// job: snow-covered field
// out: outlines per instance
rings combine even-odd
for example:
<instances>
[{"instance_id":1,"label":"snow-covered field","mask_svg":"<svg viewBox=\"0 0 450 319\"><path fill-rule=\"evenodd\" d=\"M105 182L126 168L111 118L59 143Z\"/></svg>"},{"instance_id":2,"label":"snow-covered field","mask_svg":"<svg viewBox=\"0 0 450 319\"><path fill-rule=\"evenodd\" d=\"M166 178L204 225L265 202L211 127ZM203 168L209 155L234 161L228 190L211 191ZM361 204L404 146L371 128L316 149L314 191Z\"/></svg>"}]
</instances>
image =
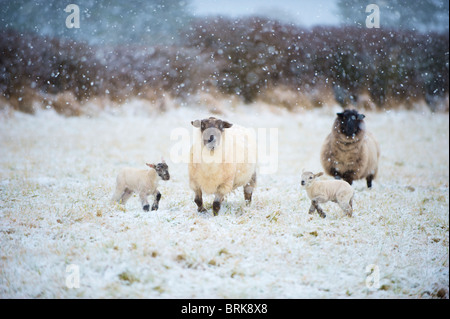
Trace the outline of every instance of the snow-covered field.
<instances>
[{"instance_id":1,"label":"snow-covered field","mask_svg":"<svg viewBox=\"0 0 450 319\"><path fill-rule=\"evenodd\" d=\"M251 207L245 207L242 189L227 197L217 218L198 214L188 185L187 164L171 162L170 150L178 142L170 139L172 128L191 129L190 121L208 116L203 110L184 107L171 110L161 115L104 113L94 117L65 118L45 110L34 116L17 113L0 119L0 298L427 298L448 295L449 273L449 114L433 114L414 111L365 112L367 126L379 140L382 151L379 176L372 190L366 189L364 180L355 182L354 217L344 217L338 206L332 203L323 205L327 218L308 214L309 202L299 183L302 168L317 171L321 169L319 158L321 144L331 128L337 108L291 113L241 106L220 116L232 122L257 128L278 128L278 168L276 174L260 175ZM162 155L168 161L171 180L160 184L162 196L158 212L144 212L137 197L131 198L125 208L110 203L117 172L123 166L145 167L145 162L157 162ZM211 211L212 197L205 196L206 207Z\"/></svg>"}]
</instances>

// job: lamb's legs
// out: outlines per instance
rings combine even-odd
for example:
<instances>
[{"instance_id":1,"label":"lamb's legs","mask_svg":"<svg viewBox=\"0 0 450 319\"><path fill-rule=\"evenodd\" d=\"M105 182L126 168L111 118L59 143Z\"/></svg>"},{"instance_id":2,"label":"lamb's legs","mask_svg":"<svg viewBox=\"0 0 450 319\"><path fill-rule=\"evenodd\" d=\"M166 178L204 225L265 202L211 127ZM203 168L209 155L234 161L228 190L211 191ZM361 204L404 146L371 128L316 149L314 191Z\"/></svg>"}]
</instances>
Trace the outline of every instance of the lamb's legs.
<instances>
[{"instance_id":1,"label":"lamb's legs","mask_svg":"<svg viewBox=\"0 0 450 319\"><path fill-rule=\"evenodd\" d=\"M117 188L116 189L111 199L111 202L119 202L123 195L123 191Z\"/></svg>"},{"instance_id":2,"label":"lamb's legs","mask_svg":"<svg viewBox=\"0 0 450 319\"><path fill-rule=\"evenodd\" d=\"M204 208L203 204L202 195L202 191L199 189L195 191L195 197L194 202L197 204L198 208L198 212L204 212L208 211Z\"/></svg>"},{"instance_id":3,"label":"lamb's legs","mask_svg":"<svg viewBox=\"0 0 450 319\"><path fill-rule=\"evenodd\" d=\"M148 202L148 198L147 200L148 193L146 192L140 192L139 194L143 208L144 211L149 211L150 207L149 203Z\"/></svg>"},{"instance_id":4,"label":"lamb's legs","mask_svg":"<svg viewBox=\"0 0 450 319\"><path fill-rule=\"evenodd\" d=\"M123 190L120 188L116 188L116 189L111 199L112 202L122 203L124 204L128 199L131 195L132 193L129 189L125 188L125 190Z\"/></svg>"},{"instance_id":5,"label":"lamb's legs","mask_svg":"<svg viewBox=\"0 0 450 319\"><path fill-rule=\"evenodd\" d=\"M252 194L253 190L256 185L256 171L252 176L252 177L249 183L244 186L244 197L247 205L250 205L252 198Z\"/></svg>"},{"instance_id":6,"label":"lamb's legs","mask_svg":"<svg viewBox=\"0 0 450 319\"><path fill-rule=\"evenodd\" d=\"M348 217L352 217L352 205L351 201L348 203L339 203L339 205L344 212Z\"/></svg>"},{"instance_id":7,"label":"lamb's legs","mask_svg":"<svg viewBox=\"0 0 450 319\"><path fill-rule=\"evenodd\" d=\"M127 188L125 188L125 190L116 189L116 190L112 198L112 201L121 204L125 204L131 196L133 192Z\"/></svg>"},{"instance_id":8,"label":"lamb's legs","mask_svg":"<svg viewBox=\"0 0 450 319\"><path fill-rule=\"evenodd\" d=\"M157 190L156 189L155 196L155 200L153 204L151 209L152 211L154 210L158 210L159 206L159 202L161 198L161 193Z\"/></svg>"},{"instance_id":9,"label":"lamb's legs","mask_svg":"<svg viewBox=\"0 0 450 319\"><path fill-rule=\"evenodd\" d=\"M125 205L129 198L132 196L133 192L131 190L127 189L126 188L122 195L120 201L121 204Z\"/></svg>"},{"instance_id":10,"label":"lamb's legs","mask_svg":"<svg viewBox=\"0 0 450 319\"><path fill-rule=\"evenodd\" d=\"M309 209L309 214L313 214L315 212L316 208L314 204L312 202L311 205Z\"/></svg>"},{"instance_id":11,"label":"lamb's legs","mask_svg":"<svg viewBox=\"0 0 450 319\"><path fill-rule=\"evenodd\" d=\"M317 209L317 211L320 217L325 218L326 216L326 215L323 211L318 204L318 202L314 200L313 199L311 206L313 206L316 211ZM310 213L311 213L311 207L310 209ZM314 211L314 210L312 211L313 213Z\"/></svg>"}]
</instances>

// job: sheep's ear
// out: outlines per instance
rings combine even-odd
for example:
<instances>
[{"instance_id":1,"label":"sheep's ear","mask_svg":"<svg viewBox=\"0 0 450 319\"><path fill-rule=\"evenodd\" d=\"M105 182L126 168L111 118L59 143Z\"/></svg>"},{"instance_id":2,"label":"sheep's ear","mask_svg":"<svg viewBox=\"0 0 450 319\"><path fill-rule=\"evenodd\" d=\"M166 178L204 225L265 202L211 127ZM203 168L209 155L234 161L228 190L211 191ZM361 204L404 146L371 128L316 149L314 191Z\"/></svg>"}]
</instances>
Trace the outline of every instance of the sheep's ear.
<instances>
[{"instance_id":1,"label":"sheep's ear","mask_svg":"<svg viewBox=\"0 0 450 319\"><path fill-rule=\"evenodd\" d=\"M155 168L155 166L156 165L147 163L145 164L151 168Z\"/></svg>"},{"instance_id":2,"label":"sheep's ear","mask_svg":"<svg viewBox=\"0 0 450 319\"><path fill-rule=\"evenodd\" d=\"M161 161L162 163L166 163L166 162L163 157L161 157Z\"/></svg>"},{"instance_id":3,"label":"sheep's ear","mask_svg":"<svg viewBox=\"0 0 450 319\"><path fill-rule=\"evenodd\" d=\"M359 114L357 118L357 119L361 121L362 120L366 117L365 116L364 114Z\"/></svg>"},{"instance_id":4,"label":"sheep's ear","mask_svg":"<svg viewBox=\"0 0 450 319\"><path fill-rule=\"evenodd\" d=\"M337 116L341 118L343 117L344 113L342 112L340 113L336 113Z\"/></svg>"},{"instance_id":5,"label":"sheep's ear","mask_svg":"<svg viewBox=\"0 0 450 319\"><path fill-rule=\"evenodd\" d=\"M234 125L233 124L225 121L222 121L223 128L230 128Z\"/></svg>"},{"instance_id":6,"label":"sheep's ear","mask_svg":"<svg viewBox=\"0 0 450 319\"><path fill-rule=\"evenodd\" d=\"M314 175L315 179L316 178L321 176L325 173L321 172Z\"/></svg>"},{"instance_id":7,"label":"sheep's ear","mask_svg":"<svg viewBox=\"0 0 450 319\"><path fill-rule=\"evenodd\" d=\"M199 128L201 127L201 121L199 120L194 120L196 121L191 121L191 123L194 127Z\"/></svg>"}]
</instances>

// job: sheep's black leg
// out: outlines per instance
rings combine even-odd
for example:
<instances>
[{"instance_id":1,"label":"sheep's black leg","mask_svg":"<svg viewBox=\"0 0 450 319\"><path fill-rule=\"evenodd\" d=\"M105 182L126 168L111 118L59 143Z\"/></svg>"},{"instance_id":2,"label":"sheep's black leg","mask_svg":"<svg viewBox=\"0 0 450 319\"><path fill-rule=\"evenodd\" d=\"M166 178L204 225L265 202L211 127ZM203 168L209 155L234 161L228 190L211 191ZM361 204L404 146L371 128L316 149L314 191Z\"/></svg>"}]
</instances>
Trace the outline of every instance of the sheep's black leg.
<instances>
[{"instance_id":1,"label":"sheep's black leg","mask_svg":"<svg viewBox=\"0 0 450 319\"><path fill-rule=\"evenodd\" d=\"M252 194L253 190L256 185L256 171L252 176L251 180L250 181L247 185L244 186L244 197L247 205L251 205L250 204L252 200Z\"/></svg>"},{"instance_id":2,"label":"sheep's black leg","mask_svg":"<svg viewBox=\"0 0 450 319\"><path fill-rule=\"evenodd\" d=\"M325 218L326 216L326 215L320 207L317 202L318 201L313 201L312 203L317 211L320 217Z\"/></svg>"},{"instance_id":3,"label":"sheep's black leg","mask_svg":"<svg viewBox=\"0 0 450 319\"><path fill-rule=\"evenodd\" d=\"M334 168L331 168L329 171L329 175L333 176L336 179L341 179L342 177L339 172L339 171Z\"/></svg>"},{"instance_id":4,"label":"sheep's black leg","mask_svg":"<svg viewBox=\"0 0 450 319\"><path fill-rule=\"evenodd\" d=\"M161 198L161 193L158 191L156 191L155 200L153 204L151 210L152 208L152 212L154 210L158 210L159 206L159 202Z\"/></svg>"},{"instance_id":5,"label":"sheep's black leg","mask_svg":"<svg viewBox=\"0 0 450 319\"><path fill-rule=\"evenodd\" d=\"M223 201L224 197L222 195L218 194L216 194L215 197L213 204L213 210L214 216L217 216L219 211L221 207L221 202Z\"/></svg>"},{"instance_id":6,"label":"sheep's black leg","mask_svg":"<svg viewBox=\"0 0 450 319\"><path fill-rule=\"evenodd\" d=\"M316 208L314 204L312 202L311 205L309 209L309 214L313 214L315 212Z\"/></svg>"},{"instance_id":7,"label":"sheep's black leg","mask_svg":"<svg viewBox=\"0 0 450 319\"><path fill-rule=\"evenodd\" d=\"M198 208L198 212L206 212L206 209L203 207L202 192L201 190L197 190L195 193L195 197L194 202L197 204Z\"/></svg>"},{"instance_id":8,"label":"sheep's black leg","mask_svg":"<svg viewBox=\"0 0 450 319\"><path fill-rule=\"evenodd\" d=\"M214 216L217 216L221 206L221 202L219 201L214 200L213 205L213 212Z\"/></svg>"},{"instance_id":9,"label":"sheep's black leg","mask_svg":"<svg viewBox=\"0 0 450 319\"><path fill-rule=\"evenodd\" d=\"M370 188L372 187L372 182L374 178L374 177L373 175L369 175L369 177L368 175L366 179L367 183L367 187Z\"/></svg>"},{"instance_id":10,"label":"sheep's black leg","mask_svg":"<svg viewBox=\"0 0 450 319\"><path fill-rule=\"evenodd\" d=\"M354 175L355 175L353 171L348 171L344 173L342 177L343 177L343 179L351 185L352 185L354 177Z\"/></svg>"}]
</instances>

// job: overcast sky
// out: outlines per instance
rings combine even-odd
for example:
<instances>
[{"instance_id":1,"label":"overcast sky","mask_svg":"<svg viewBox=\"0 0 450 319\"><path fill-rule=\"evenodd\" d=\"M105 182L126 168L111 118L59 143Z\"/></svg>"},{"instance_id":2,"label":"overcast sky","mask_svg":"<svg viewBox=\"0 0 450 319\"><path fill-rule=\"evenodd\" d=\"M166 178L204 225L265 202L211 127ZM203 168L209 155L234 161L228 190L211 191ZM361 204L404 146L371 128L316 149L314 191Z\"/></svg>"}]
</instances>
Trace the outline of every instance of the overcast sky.
<instances>
[{"instance_id":1,"label":"overcast sky","mask_svg":"<svg viewBox=\"0 0 450 319\"><path fill-rule=\"evenodd\" d=\"M272 17L285 22L291 22L305 26L338 24L339 20L337 13L336 0L315 0L311 1L293 0L207 0L192 0L192 8L195 15L220 15L236 17L247 15L263 15Z\"/></svg>"}]
</instances>

